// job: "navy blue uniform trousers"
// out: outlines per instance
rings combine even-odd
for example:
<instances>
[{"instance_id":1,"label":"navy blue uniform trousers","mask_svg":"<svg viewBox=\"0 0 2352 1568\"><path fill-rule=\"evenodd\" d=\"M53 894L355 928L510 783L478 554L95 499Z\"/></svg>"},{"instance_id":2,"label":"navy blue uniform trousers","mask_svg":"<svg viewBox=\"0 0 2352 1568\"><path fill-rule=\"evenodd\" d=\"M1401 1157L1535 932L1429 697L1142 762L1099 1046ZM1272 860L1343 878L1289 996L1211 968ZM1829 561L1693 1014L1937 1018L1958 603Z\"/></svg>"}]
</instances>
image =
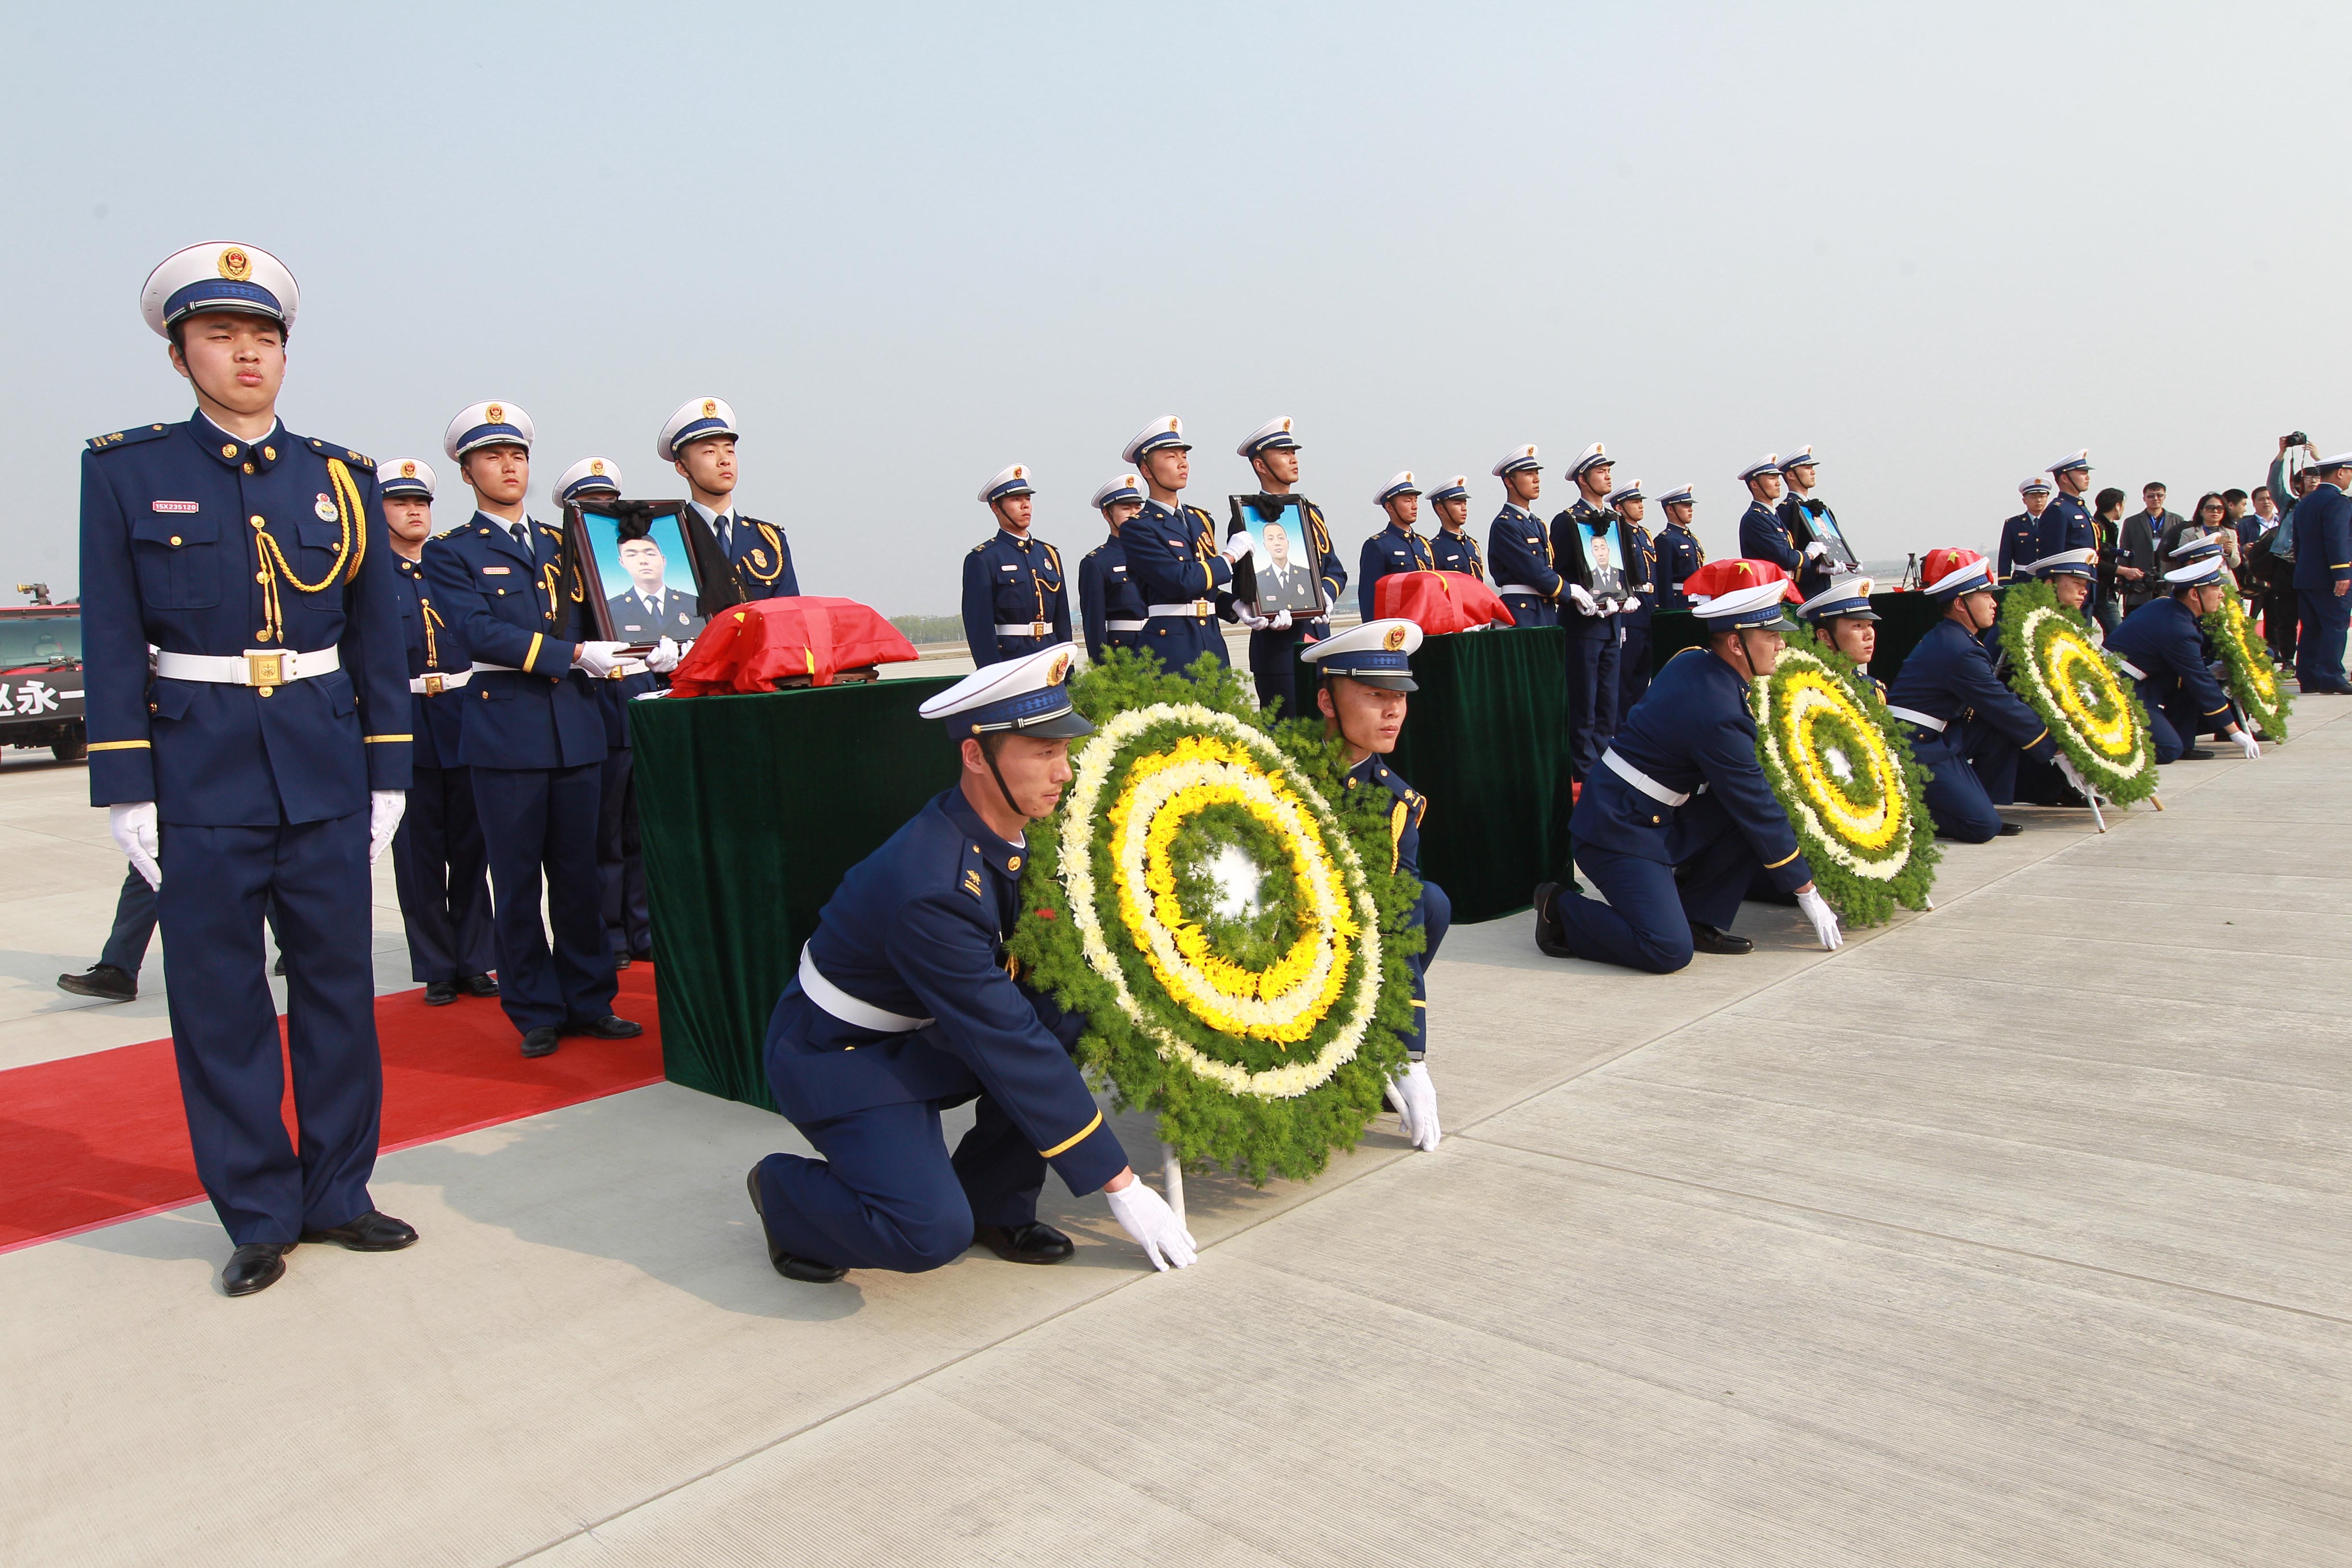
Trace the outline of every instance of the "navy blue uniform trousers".
<instances>
[{"instance_id":1,"label":"navy blue uniform trousers","mask_svg":"<svg viewBox=\"0 0 2352 1568\"><path fill-rule=\"evenodd\" d=\"M295 1243L304 1229L339 1226L370 1210L367 1187L377 1150L383 1079L373 1006L368 813L364 810L321 821L260 826L164 824L161 829L163 883L156 902L168 963L193 983L166 986L175 1053L197 1172L233 1243ZM263 953L262 923L273 901L282 915L278 930L289 963L289 998L284 1054ZM279 1114L289 1058L299 1145L289 1142Z\"/></svg>"},{"instance_id":2,"label":"navy blue uniform trousers","mask_svg":"<svg viewBox=\"0 0 2352 1568\"><path fill-rule=\"evenodd\" d=\"M1696 952L1690 929L1694 923L1727 929L1762 864L1747 837L1711 795L1701 795L1679 808L1667 843L1678 858L1673 865L1623 852L1578 846L1574 859L1608 900L1606 905L1565 888L1554 903L1566 944L1580 957L1663 974L1686 967Z\"/></svg>"},{"instance_id":3,"label":"navy blue uniform trousers","mask_svg":"<svg viewBox=\"0 0 2352 1568\"><path fill-rule=\"evenodd\" d=\"M1650 648L1651 634L1650 626L1625 625L1619 652L1618 695L1615 717L1621 721L1647 690L1653 672Z\"/></svg>"},{"instance_id":4,"label":"navy blue uniform trousers","mask_svg":"<svg viewBox=\"0 0 2352 1568\"><path fill-rule=\"evenodd\" d=\"M1412 1021L1410 1029L1402 1033L1402 1040L1412 1059L1421 1059L1426 1048L1426 997L1425 976L1428 966L1434 962L1442 943L1450 928L1451 906L1449 898L1438 885L1423 880L1421 896L1407 925L1423 928L1427 942L1423 952L1409 956L1406 961L1412 984Z\"/></svg>"},{"instance_id":5,"label":"navy blue uniform trousers","mask_svg":"<svg viewBox=\"0 0 2352 1568\"><path fill-rule=\"evenodd\" d=\"M601 800L601 763L562 769L470 768L479 823L487 847L494 893L494 930L502 1008L520 1031L608 1016L617 989L614 965L604 942L595 854ZM542 874L553 950L540 917Z\"/></svg>"},{"instance_id":6,"label":"navy blue uniform trousers","mask_svg":"<svg viewBox=\"0 0 2352 1568\"><path fill-rule=\"evenodd\" d=\"M1566 663L1571 778L1580 782L1590 774L1617 727L1620 651L1617 621L1612 617L1591 618L1570 616L1562 617L1567 627Z\"/></svg>"},{"instance_id":7,"label":"navy blue uniform trousers","mask_svg":"<svg viewBox=\"0 0 2352 1568\"><path fill-rule=\"evenodd\" d=\"M416 764L403 818L391 847L414 980L428 984L488 973L496 967L486 854L468 768L443 769Z\"/></svg>"},{"instance_id":8,"label":"navy blue uniform trousers","mask_svg":"<svg viewBox=\"0 0 2352 1568\"><path fill-rule=\"evenodd\" d=\"M145 954L157 925L157 894L135 867L130 867L120 892L114 922L99 962L120 969L136 980L142 967ZM272 903L267 920L275 939L279 926L277 907Z\"/></svg>"},{"instance_id":9,"label":"navy blue uniform trousers","mask_svg":"<svg viewBox=\"0 0 2352 1568\"><path fill-rule=\"evenodd\" d=\"M1938 735L1927 735L1915 727L1912 733L1915 759L1929 772L1925 793L1935 830L1939 836L1967 843L1987 842L1998 834L2001 820L1995 809L1995 797L2012 798L2020 751L2012 742L1996 732L1970 733L1964 726L1956 743L1952 727Z\"/></svg>"},{"instance_id":10,"label":"navy blue uniform trousers","mask_svg":"<svg viewBox=\"0 0 2352 1568\"><path fill-rule=\"evenodd\" d=\"M615 958L649 952L651 946L649 900L642 859L641 831L634 788L633 750L623 746L610 752L602 765L597 857L601 915L611 953Z\"/></svg>"},{"instance_id":11,"label":"navy blue uniform trousers","mask_svg":"<svg viewBox=\"0 0 2352 1568\"><path fill-rule=\"evenodd\" d=\"M1306 637L1307 625L1296 622L1288 629L1253 631L1248 638L1248 657L1260 710L1273 711L1278 700L1280 719L1293 719L1307 715L1300 707L1297 685L1297 651Z\"/></svg>"},{"instance_id":12,"label":"navy blue uniform trousers","mask_svg":"<svg viewBox=\"0 0 2352 1568\"><path fill-rule=\"evenodd\" d=\"M2300 682L2316 687L2343 684L2347 679L2345 665L2348 628L2352 628L2352 598L2338 596L2330 589L2297 589L2301 615L2294 669Z\"/></svg>"}]
</instances>

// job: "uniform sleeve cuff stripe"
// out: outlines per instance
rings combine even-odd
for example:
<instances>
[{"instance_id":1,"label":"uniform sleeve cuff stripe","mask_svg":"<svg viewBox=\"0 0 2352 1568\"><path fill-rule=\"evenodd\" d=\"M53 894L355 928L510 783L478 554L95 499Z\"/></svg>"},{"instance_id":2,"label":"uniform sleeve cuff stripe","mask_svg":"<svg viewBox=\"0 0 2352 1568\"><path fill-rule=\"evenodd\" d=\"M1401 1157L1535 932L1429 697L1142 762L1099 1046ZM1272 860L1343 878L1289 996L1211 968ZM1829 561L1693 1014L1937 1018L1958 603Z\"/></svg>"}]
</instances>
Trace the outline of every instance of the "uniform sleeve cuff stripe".
<instances>
[{"instance_id":1,"label":"uniform sleeve cuff stripe","mask_svg":"<svg viewBox=\"0 0 2352 1568\"><path fill-rule=\"evenodd\" d=\"M89 742L87 751L95 752L131 749L151 749L152 742L144 739L95 742Z\"/></svg>"},{"instance_id":2,"label":"uniform sleeve cuff stripe","mask_svg":"<svg viewBox=\"0 0 2352 1568\"><path fill-rule=\"evenodd\" d=\"M1769 864L1764 868L1768 869L1776 869L1795 860L1802 851L1801 849L1792 851L1790 855Z\"/></svg>"},{"instance_id":3,"label":"uniform sleeve cuff stripe","mask_svg":"<svg viewBox=\"0 0 2352 1568\"><path fill-rule=\"evenodd\" d=\"M522 668L527 670L530 670L541 650L544 639L543 634L534 633L524 658Z\"/></svg>"},{"instance_id":4,"label":"uniform sleeve cuff stripe","mask_svg":"<svg viewBox=\"0 0 2352 1568\"><path fill-rule=\"evenodd\" d=\"M363 742L368 743L391 742L412 742L413 735L406 733L369 735L363 737Z\"/></svg>"},{"instance_id":5,"label":"uniform sleeve cuff stripe","mask_svg":"<svg viewBox=\"0 0 2352 1568\"><path fill-rule=\"evenodd\" d=\"M1097 1109L1089 1123L1077 1133L1052 1148L1039 1151L1041 1157L1050 1160L1058 1156L1082 1142L1102 1125L1103 1118L1101 1110Z\"/></svg>"}]
</instances>

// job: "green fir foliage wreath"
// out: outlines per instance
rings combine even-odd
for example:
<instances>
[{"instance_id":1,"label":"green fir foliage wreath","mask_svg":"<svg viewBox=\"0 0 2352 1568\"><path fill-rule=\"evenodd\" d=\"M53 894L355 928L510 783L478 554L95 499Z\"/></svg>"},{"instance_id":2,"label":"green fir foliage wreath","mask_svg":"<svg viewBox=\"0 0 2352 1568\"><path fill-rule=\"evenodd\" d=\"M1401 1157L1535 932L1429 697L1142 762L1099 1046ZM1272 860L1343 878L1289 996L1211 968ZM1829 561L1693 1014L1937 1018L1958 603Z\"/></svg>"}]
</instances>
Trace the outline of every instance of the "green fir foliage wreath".
<instances>
[{"instance_id":1,"label":"green fir foliage wreath","mask_svg":"<svg viewBox=\"0 0 2352 1568\"><path fill-rule=\"evenodd\" d=\"M2116 658L2094 642L2090 626L2077 612L2061 608L2048 582L2011 584L2004 592L1998 627L2011 687L2048 727L2053 739L2102 796L2121 805L2145 799L2156 793L2158 777L2147 711Z\"/></svg>"},{"instance_id":2,"label":"green fir foliage wreath","mask_svg":"<svg viewBox=\"0 0 2352 1568\"><path fill-rule=\"evenodd\" d=\"M2285 741L2292 701L2265 643L2255 636L2237 587L2225 583L2223 605L2200 618L2200 625L2221 655L2227 689L2263 739Z\"/></svg>"}]
</instances>

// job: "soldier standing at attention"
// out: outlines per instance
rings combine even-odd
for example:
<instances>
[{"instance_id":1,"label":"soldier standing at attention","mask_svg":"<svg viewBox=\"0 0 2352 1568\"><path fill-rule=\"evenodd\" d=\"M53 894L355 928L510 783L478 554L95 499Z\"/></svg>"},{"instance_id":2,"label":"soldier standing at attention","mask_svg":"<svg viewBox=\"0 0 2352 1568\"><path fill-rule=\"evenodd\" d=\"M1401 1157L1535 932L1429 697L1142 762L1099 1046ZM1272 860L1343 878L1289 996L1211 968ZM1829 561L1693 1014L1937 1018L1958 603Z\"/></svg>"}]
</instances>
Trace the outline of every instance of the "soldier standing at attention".
<instances>
[{"instance_id":1,"label":"soldier standing at attention","mask_svg":"<svg viewBox=\"0 0 2352 1568\"><path fill-rule=\"evenodd\" d=\"M2092 469L2085 448L2060 459L2048 471L2055 485L2055 496L2040 518L2035 559L2047 559L2065 552L2096 549L2097 536L2092 512L2079 499L2090 489Z\"/></svg>"},{"instance_id":2,"label":"soldier standing at attention","mask_svg":"<svg viewBox=\"0 0 2352 1568\"><path fill-rule=\"evenodd\" d=\"M1034 491L1027 467L1017 463L1002 469L980 489L978 499L990 509L999 531L967 553L962 572L961 616L968 646L977 668L1050 647L1069 643L1071 635L1068 591L1061 559L1053 545L1031 537Z\"/></svg>"},{"instance_id":3,"label":"soldier standing at attention","mask_svg":"<svg viewBox=\"0 0 2352 1568\"><path fill-rule=\"evenodd\" d=\"M1095 492L1090 503L1103 515L1109 536L1082 559L1079 578L1080 616L1090 662L1100 664L1108 647L1138 648L1146 620L1146 606L1132 579L1119 535L1123 524L1137 514L1144 499L1140 478L1131 472L1106 483Z\"/></svg>"},{"instance_id":4,"label":"soldier standing at attention","mask_svg":"<svg viewBox=\"0 0 2352 1568\"><path fill-rule=\"evenodd\" d=\"M1300 645L1330 636L1328 616L1301 621L1286 610L1250 633L1249 659L1261 708L1271 708L1278 700L1282 717L1299 717L1296 680L1296 657ZM1300 449L1289 416L1279 416L1260 426L1241 443L1236 453L1249 461L1261 493L1275 496L1294 495L1301 469ZM1327 608L1337 606L1349 577L1333 542L1323 513L1313 500L1299 497L1306 525L1307 567L1317 574L1319 593Z\"/></svg>"},{"instance_id":5,"label":"soldier standing at attention","mask_svg":"<svg viewBox=\"0 0 2352 1568\"><path fill-rule=\"evenodd\" d=\"M460 994L494 998L499 986L488 972L495 966L486 851L472 795L471 776L459 756L464 696L472 673L464 643L434 604L422 573L421 555L431 532L436 475L423 459L401 457L380 464L377 477L388 529L411 694L412 784L392 850L413 978L423 983L426 1005L449 1005Z\"/></svg>"},{"instance_id":6,"label":"soldier standing at attention","mask_svg":"<svg viewBox=\"0 0 2352 1568\"><path fill-rule=\"evenodd\" d=\"M1484 557L1474 536L1465 531L1470 504L1466 476L1456 475L1425 496L1441 526L1430 544L1436 569L1467 575L1481 582L1486 581Z\"/></svg>"},{"instance_id":7,"label":"soldier standing at attention","mask_svg":"<svg viewBox=\"0 0 2352 1568\"><path fill-rule=\"evenodd\" d=\"M619 1039L641 1034L641 1026L613 1015L616 966L603 925L596 857L602 772L611 746L597 689L623 664L627 644L588 639L582 580L561 572L562 533L530 520L525 508L533 427L527 415L509 402L469 405L450 422L444 448L475 494L478 508L467 523L431 541L424 559L427 588L474 658L459 757L470 768L494 889L494 932L502 1007L521 1036L521 1054L534 1058L554 1052L561 1034ZM541 922L542 875L553 946Z\"/></svg>"},{"instance_id":8,"label":"soldier standing at attention","mask_svg":"<svg viewBox=\"0 0 2352 1568\"><path fill-rule=\"evenodd\" d=\"M1411 470L1396 474L1374 497L1374 503L1386 512L1386 527L1366 541L1360 551L1358 591L1360 618L1368 623L1378 618L1375 609L1377 584L1386 575L1436 570L1429 542L1412 531L1418 518L1421 491Z\"/></svg>"},{"instance_id":9,"label":"soldier standing at attention","mask_svg":"<svg viewBox=\"0 0 2352 1568\"><path fill-rule=\"evenodd\" d=\"M251 1295L283 1277L283 1255L302 1240L381 1252L412 1245L415 1229L375 1210L367 1189L378 1146L383 1079L373 1010L369 868L397 832L411 776L409 716L393 564L373 462L347 447L287 432L276 414L299 293L289 269L257 247L214 241L170 256L145 280L141 310L197 400L188 421L141 425L92 438L82 460L80 552L90 791L120 847L158 892L158 916L175 972L168 995L173 1046L197 1173L235 1248L220 1277L227 1295ZM261 927L273 902L291 966L284 1046L266 971ZM288 1058L301 1135L298 1149L280 1118Z\"/></svg>"},{"instance_id":10,"label":"soldier standing at attention","mask_svg":"<svg viewBox=\"0 0 2352 1568\"><path fill-rule=\"evenodd\" d=\"M736 512L730 497L738 484L737 444L739 433L731 406L721 398L691 398L675 412L657 436L656 453L688 482L691 508L716 537L747 600L801 595L787 539L778 526Z\"/></svg>"},{"instance_id":11,"label":"soldier standing at attention","mask_svg":"<svg viewBox=\"0 0 2352 1568\"><path fill-rule=\"evenodd\" d=\"M1834 572L1858 570L1859 563L1843 560L1822 536L1819 521L1825 519L1834 530L1835 516L1827 504L1813 494L1818 465L1809 444L1781 460L1780 467L1788 493L1774 510L1790 542L1800 552L1802 561L1798 574L1799 592L1809 598L1825 590Z\"/></svg>"},{"instance_id":12,"label":"soldier standing at attention","mask_svg":"<svg viewBox=\"0 0 2352 1568\"><path fill-rule=\"evenodd\" d=\"M1093 730L1067 699L1071 650L1065 645L983 668L921 705L924 717L943 719L961 749L960 778L845 876L824 909L769 1022L763 1062L775 1101L822 1158L775 1152L751 1168L746 1182L776 1271L795 1281L831 1283L854 1268L919 1273L954 1261L978 1239L1011 1262L1054 1265L1074 1255L1071 1238L1036 1219L1036 1202L1049 1164L1076 1195L1102 1189L1117 1219L1160 1269L1192 1264L1196 1244L1156 1192L1137 1179L1070 1053L1085 1022L1019 984L1003 953L1018 915L1027 824L1052 815L1070 777L1068 741ZM940 1110L977 1100L974 1124L950 1156L942 1141Z\"/></svg>"},{"instance_id":13,"label":"soldier standing at attention","mask_svg":"<svg viewBox=\"0 0 2352 1568\"><path fill-rule=\"evenodd\" d=\"M1580 491L1574 502L1551 521L1551 552L1566 584L1560 620L1566 630L1566 668L1571 776L1580 783L1589 776L1616 726L1621 633L1618 616L1625 576L1614 535L1616 517L1605 505L1614 467L1598 441L1583 451L1568 472Z\"/></svg>"},{"instance_id":14,"label":"soldier standing at attention","mask_svg":"<svg viewBox=\"0 0 2352 1568\"><path fill-rule=\"evenodd\" d=\"M1603 504L1619 517L1618 531L1624 562L1628 586L1620 617L1621 636L1616 715L1620 722L1647 689L1652 675L1650 644L1652 619L1657 595L1657 547L1643 524L1647 502L1639 480L1609 490Z\"/></svg>"},{"instance_id":15,"label":"soldier standing at attention","mask_svg":"<svg viewBox=\"0 0 2352 1568\"><path fill-rule=\"evenodd\" d=\"M2352 498L2346 491L2352 483L2352 452L2314 460L2306 471L2314 482L2294 506L2289 523L2294 552L2293 583L2300 610L2295 668L2301 691L2352 695L2345 667L2347 626L2352 627L2352 596L2347 596L2347 584L2352 584Z\"/></svg>"},{"instance_id":16,"label":"soldier standing at attention","mask_svg":"<svg viewBox=\"0 0 2352 1568\"><path fill-rule=\"evenodd\" d=\"M1251 549L1247 532L1236 532L1220 550L1210 514L1180 500L1189 479L1189 451L1180 417L1166 415L1153 420L1128 442L1122 455L1144 477L1150 498L1119 533L1131 580L1146 598L1147 622L1141 644L1171 672L1182 674L1204 653L1230 665L1219 621L1221 609L1231 605L1232 563Z\"/></svg>"},{"instance_id":17,"label":"soldier standing at attention","mask_svg":"<svg viewBox=\"0 0 2352 1568\"><path fill-rule=\"evenodd\" d=\"M1797 577L1802 559L1798 542L1794 541L1775 508L1783 489L1783 476L1777 455L1769 453L1739 471L1737 477L1746 485L1751 499L1739 522L1739 556L1754 561L1769 561L1791 578Z\"/></svg>"},{"instance_id":18,"label":"soldier standing at attention","mask_svg":"<svg viewBox=\"0 0 2352 1568\"><path fill-rule=\"evenodd\" d=\"M1695 504L1693 485L1686 483L1658 497L1665 521L1657 537L1654 577L1656 592L1655 609L1685 612L1691 607L1681 584L1706 563L1706 554L1692 531Z\"/></svg>"},{"instance_id":19,"label":"soldier standing at attention","mask_svg":"<svg viewBox=\"0 0 2352 1568\"><path fill-rule=\"evenodd\" d=\"M2041 548L2042 519L2050 503L2053 489L2048 479L2037 475L2021 481L2019 488L2025 510L2004 522L1994 568L1999 583L2005 584L2029 580L2028 565L2046 553Z\"/></svg>"},{"instance_id":20,"label":"soldier standing at attention","mask_svg":"<svg viewBox=\"0 0 2352 1568\"><path fill-rule=\"evenodd\" d=\"M1490 527L1487 554L1496 591L1505 600L1518 627L1559 625L1559 601L1564 585L1554 563L1550 538L1543 522L1530 508L1541 494L1541 468L1535 444L1515 447L1495 464L1491 472L1505 482L1506 501Z\"/></svg>"}]
</instances>

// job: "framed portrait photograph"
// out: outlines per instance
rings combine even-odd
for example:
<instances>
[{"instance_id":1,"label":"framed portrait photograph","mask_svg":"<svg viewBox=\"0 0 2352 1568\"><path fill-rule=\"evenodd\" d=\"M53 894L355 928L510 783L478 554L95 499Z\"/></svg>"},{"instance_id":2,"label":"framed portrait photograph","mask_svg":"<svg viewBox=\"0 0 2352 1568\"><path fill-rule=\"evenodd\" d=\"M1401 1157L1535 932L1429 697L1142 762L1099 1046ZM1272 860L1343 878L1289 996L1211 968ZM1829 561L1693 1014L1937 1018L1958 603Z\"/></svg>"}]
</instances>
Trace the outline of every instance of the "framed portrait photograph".
<instances>
[{"instance_id":1,"label":"framed portrait photograph","mask_svg":"<svg viewBox=\"0 0 2352 1568\"><path fill-rule=\"evenodd\" d=\"M709 604L702 584L715 542L694 538L701 531L680 501L614 501L571 502L567 530L580 555L588 614L602 638L648 649L664 635L681 644L698 636L708 616L724 605Z\"/></svg>"},{"instance_id":2,"label":"framed portrait photograph","mask_svg":"<svg viewBox=\"0 0 2352 1568\"><path fill-rule=\"evenodd\" d=\"M1296 617L1324 615L1319 570L1305 515L1303 499L1295 495L1231 496L1232 523L1227 535L1246 531L1252 543L1248 555L1235 566L1234 597L1251 602L1262 616L1290 610Z\"/></svg>"},{"instance_id":3,"label":"framed portrait photograph","mask_svg":"<svg viewBox=\"0 0 2352 1568\"><path fill-rule=\"evenodd\" d=\"M1825 510L1817 517L1807 512L1807 526L1814 540L1825 545L1832 558L1849 566L1859 568L1859 559L1844 538L1833 514Z\"/></svg>"}]
</instances>

